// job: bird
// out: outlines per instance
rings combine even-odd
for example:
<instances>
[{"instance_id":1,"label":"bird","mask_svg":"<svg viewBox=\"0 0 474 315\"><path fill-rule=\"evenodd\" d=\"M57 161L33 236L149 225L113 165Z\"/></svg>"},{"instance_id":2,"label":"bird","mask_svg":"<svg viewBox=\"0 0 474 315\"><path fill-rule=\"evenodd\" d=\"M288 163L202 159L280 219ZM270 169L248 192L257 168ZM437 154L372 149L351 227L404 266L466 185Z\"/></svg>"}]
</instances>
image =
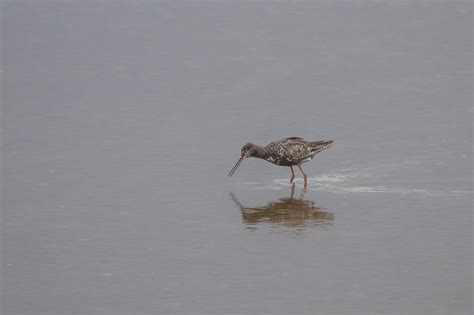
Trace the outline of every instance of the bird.
<instances>
[{"instance_id":1,"label":"bird","mask_svg":"<svg viewBox=\"0 0 474 315\"><path fill-rule=\"evenodd\" d=\"M304 179L304 186L307 186L308 177L302 169L301 164L309 161L318 153L325 149L329 148L333 144L334 140L312 141L306 141L300 137L290 137L274 141L265 146L257 145L249 142L244 145L241 150L241 156L235 165L228 174L228 176L232 176L244 159L251 157L262 159L274 164L281 166L289 166L291 171L290 183L294 184L295 175L293 170L293 166L297 166L303 175Z\"/></svg>"}]
</instances>

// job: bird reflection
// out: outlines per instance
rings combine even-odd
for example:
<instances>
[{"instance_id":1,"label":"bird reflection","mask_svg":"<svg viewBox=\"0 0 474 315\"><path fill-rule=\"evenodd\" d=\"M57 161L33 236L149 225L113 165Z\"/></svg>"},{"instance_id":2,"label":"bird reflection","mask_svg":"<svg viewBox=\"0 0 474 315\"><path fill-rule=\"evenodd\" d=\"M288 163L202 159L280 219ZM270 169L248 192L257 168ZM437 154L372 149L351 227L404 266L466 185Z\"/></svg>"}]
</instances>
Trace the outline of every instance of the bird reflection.
<instances>
[{"instance_id":1,"label":"bird reflection","mask_svg":"<svg viewBox=\"0 0 474 315\"><path fill-rule=\"evenodd\" d=\"M279 226L293 227L318 226L332 225L334 221L334 214L328 212L322 211L320 207L316 206L314 202L310 200L304 200L304 194L307 190L303 190L299 198L294 198L294 186L292 186L290 197L281 198L276 201L269 202L262 206L250 207L242 205L233 193L230 193L231 198L240 209L242 214L243 222L249 225L254 225L260 223L270 223Z\"/></svg>"}]
</instances>

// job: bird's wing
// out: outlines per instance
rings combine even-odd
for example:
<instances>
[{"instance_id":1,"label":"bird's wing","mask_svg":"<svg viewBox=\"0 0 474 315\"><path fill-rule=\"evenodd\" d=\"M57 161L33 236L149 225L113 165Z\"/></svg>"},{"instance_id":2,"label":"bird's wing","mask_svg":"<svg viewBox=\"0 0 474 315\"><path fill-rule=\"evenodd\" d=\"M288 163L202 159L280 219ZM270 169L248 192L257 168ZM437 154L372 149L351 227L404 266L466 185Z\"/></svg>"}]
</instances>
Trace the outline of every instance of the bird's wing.
<instances>
[{"instance_id":1,"label":"bird's wing","mask_svg":"<svg viewBox=\"0 0 474 315\"><path fill-rule=\"evenodd\" d=\"M291 137L289 138L285 138L281 140L270 143L268 147L270 147L273 152L275 152L290 164L296 164L300 161L305 161L310 159L313 155L309 147L305 145L306 143L303 138L297 137Z\"/></svg>"}]
</instances>

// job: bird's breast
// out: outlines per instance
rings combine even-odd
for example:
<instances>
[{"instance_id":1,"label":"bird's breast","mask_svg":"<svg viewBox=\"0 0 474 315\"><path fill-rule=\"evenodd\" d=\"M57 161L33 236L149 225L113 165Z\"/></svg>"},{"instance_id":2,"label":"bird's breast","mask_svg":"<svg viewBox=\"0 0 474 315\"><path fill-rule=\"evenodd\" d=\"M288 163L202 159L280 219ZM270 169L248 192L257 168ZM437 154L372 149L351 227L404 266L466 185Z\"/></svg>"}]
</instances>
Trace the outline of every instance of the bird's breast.
<instances>
[{"instance_id":1,"label":"bird's breast","mask_svg":"<svg viewBox=\"0 0 474 315\"><path fill-rule=\"evenodd\" d=\"M268 156L270 157L266 157L265 160L269 162L274 164L278 164L279 161L280 160L272 156Z\"/></svg>"},{"instance_id":2,"label":"bird's breast","mask_svg":"<svg viewBox=\"0 0 474 315\"><path fill-rule=\"evenodd\" d=\"M278 165L284 166L288 166L292 165L291 161L287 160L288 159L278 157L270 156L266 158L265 159L265 160L271 163Z\"/></svg>"}]
</instances>

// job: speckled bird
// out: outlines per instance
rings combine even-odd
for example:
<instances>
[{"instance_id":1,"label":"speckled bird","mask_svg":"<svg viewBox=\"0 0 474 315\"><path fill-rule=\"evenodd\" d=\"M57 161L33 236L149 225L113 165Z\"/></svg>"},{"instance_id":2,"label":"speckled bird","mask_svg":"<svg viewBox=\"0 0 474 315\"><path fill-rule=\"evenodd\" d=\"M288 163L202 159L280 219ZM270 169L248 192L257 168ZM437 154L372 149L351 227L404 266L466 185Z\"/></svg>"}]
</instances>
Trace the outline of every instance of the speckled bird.
<instances>
[{"instance_id":1,"label":"speckled bird","mask_svg":"<svg viewBox=\"0 0 474 315\"><path fill-rule=\"evenodd\" d=\"M241 150L241 157L229 173L228 176L232 176L243 160L247 158L252 157L263 159L271 163L282 166L289 166L291 171L290 183L293 183L295 176L293 169L293 166L297 166L303 175L304 179L304 185L307 186L307 176L301 167L302 163L309 161L314 157L314 155L329 147L333 144L333 140L325 141L306 141L302 138L298 137L290 137L272 142L265 146L261 146L250 143L244 145Z\"/></svg>"}]
</instances>

